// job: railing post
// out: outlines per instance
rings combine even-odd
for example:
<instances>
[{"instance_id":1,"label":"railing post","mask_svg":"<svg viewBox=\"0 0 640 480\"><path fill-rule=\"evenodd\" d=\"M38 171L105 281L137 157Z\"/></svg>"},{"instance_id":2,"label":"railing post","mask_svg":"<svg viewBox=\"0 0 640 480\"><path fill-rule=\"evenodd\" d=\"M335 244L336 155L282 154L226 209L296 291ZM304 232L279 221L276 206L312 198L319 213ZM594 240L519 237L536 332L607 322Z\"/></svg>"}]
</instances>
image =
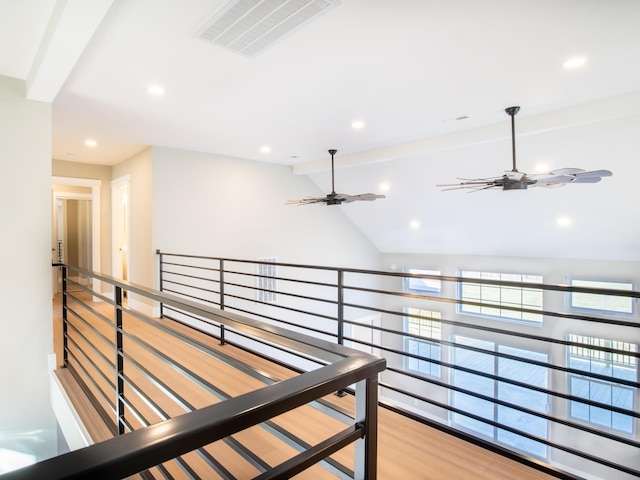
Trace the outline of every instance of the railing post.
<instances>
[{"instance_id":1,"label":"railing post","mask_svg":"<svg viewBox=\"0 0 640 480\"><path fill-rule=\"evenodd\" d=\"M124 355L123 348L122 317L122 288L115 285L115 315L114 319L115 323L115 352L116 356L115 360L116 386L116 409L117 419L116 419L118 434L121 435L125 433L125 425L124 421L125 413L124 390Z\"/></svg>"},{"instance_id":2,"label":"railing post","mask_svg":"<svg viewBox=\"0 0 640 480\"><path fill-rule=\"evenodd\" d=\"M344 273L342 270L338 270L337 301L337 341L339 345L343 345L344 341L344 283Z\"/></svg>"},{"instance_id":3,"label":"railing post","mask_svg":"<svg viewBox=\"0 0 640 480\"><path fill-rule=\"evenodd\" d=\"M159 291L163 292L163 255L159 249L158 250L157 248L156 253L158 256L159 260L158 264L159 266ZM163 302L160 302L159 316L160 318L164 318L163 309Z\"/></svg>"},{"instance_id":4,"label":"railing post","mask_svg":"<svg viewBox=\"0 0 640 480\"><path fill-rule=\"evenodd\" d=\"M340 346L344 344L344 285L344 273L342 270L338 270L337 289L337 342ZM336 391L336 396L342 397L346 395L346 393L344 389Z\"/></svg>"},{"instance_id":5,"label":"railing post","mask_svg":"<svg viewBox=\"0 0 640 480\"><path fill-rule=\"evenodd\" d=\"M62 283L62 328L63 350L63 363L64 367L68 367L68 326L67 303L67 267L63 265L59 268L61 269Z\"/></svg>"},{"instance_id":6,"label":"railing post","mask_svg":"<svg viewBox=\"0 0 640 480\"><path fill-rule=\"evenodd\" d=\"M225 309L224 294L224 260L220 258L219 263L219 281L220 285L219 289L220 301L220 309L223 310Z\"/></svg>"},{"instance_id":7,"label":"railing post","mask_svg":"<svg viewBox=\"0 0 640 480\"><path fill-rule=\"evenodd\" d=\"M356 423L364 424L364 438L357 440L355 444L354 479L361 480L375 480L377 477L377 454L378 406L378 375L356 382L355 417Z\"/></svg>"}]
</instances>

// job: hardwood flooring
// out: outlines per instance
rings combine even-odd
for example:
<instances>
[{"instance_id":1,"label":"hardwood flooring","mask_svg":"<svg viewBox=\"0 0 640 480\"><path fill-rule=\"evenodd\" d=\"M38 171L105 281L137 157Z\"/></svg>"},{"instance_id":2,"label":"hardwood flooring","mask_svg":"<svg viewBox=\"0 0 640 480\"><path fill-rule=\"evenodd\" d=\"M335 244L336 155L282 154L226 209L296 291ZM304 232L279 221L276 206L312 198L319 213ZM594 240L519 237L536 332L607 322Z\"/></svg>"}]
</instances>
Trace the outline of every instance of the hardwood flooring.
<instances>
[{"instance_id":1,"label":"hardwood flooring","mask_svg":"<svg viewBox=\"0 0 640 480\"><path fill-rule=\"evenodd\" d=\"M383 480L438 480L442 479L471 480L540 480L552 477L380 407L378 439L378 479ZM294 449L262 427L254 427L234 435L232 443L220 441L208 446L203 454L193 452L183 458L200 478L224 478L224 474L213 470L202 457L207 455L219 460L230 474L239 479L251 478L260 472L253 463L231 446L239 445L254 452L264 464L276 465L293 455ZM187 366L207 381L231 396L265 385L253 376L242 374L221 362L193 348L177 343L174 337L158 330L151 329L135 319L126 319L126 326L136 338L141 339L179 364ZM138 366L131 364L125 366L126 375L135 384L149 392L156 405L151 405L140 398L133 398L132 403L139 415L153 423L162 420L163 415L174 416L186 411L165 395L157 382L150 381L139 368L157 369L158 359L129 337L124 345L131 356L135 356ZM272 426L288 430L304 441L313 444L344 428L344 424L309 406L304 406L274 419ZM272 378L283 379L292 375L291 371L229 345L220 348L211 338L168 320L161 320L182 333L223 351ZM58 373L95 442L110 438L111 433L102 420L84 399L68 369L58 369ZM161 369L162 381L173 388L191 407L198 408L220 400L204 388L186 380L178 368ZM89 342L108 359L110 354L108 348L100 346L99 336L112 337L107 325L96 322L95 332L84 329L81 335L71 328L70 333L80 349L90 352ZM60 364L62 357L61 308L59 298L54 300L54 323L55 351ZM323 467L316 465L295 478L316 480L336 477ZM353 402L352 396L339 397L330 394L324 400L352 412ZM332 457L349 467L353 468L353 446L349 446ZM175 462L168 462L163 467L176 478L184 478L184 467ZM107 360L98 360L99 367L107 377L111 368ZM127 415L135 429L142 425L134 415ZM104 303L94 303L96 310L105 309ZM108 392L108 382L104 381L103 389ZM156 478L163 478L156 469Z\"/></svg>"}]
</instances>

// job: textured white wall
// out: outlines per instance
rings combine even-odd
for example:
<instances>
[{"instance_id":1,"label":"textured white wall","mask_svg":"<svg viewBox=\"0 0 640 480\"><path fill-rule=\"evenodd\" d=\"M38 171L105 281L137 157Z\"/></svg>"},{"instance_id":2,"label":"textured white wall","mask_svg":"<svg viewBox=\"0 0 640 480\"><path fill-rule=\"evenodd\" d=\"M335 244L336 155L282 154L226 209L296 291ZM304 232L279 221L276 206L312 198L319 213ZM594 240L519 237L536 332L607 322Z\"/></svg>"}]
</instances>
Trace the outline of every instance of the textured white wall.
<instances>
[{"instance_id":1,"label":"textured white wall","mask_svg":"<svg viewBox=\"0 0 640 480\"><path fill-rule=\"evenodd\" d=\"M2 169L4 200L0 209L2 228L0 239L0 302L2 309L0 328L3 332L0 354L0 447L24 451L42 458L56 454L56 424L49 402L48 354L52 353L51 245L51 104L25 100L23 81L0 77L0 164ZM50 441L39 442L43 438Z\"/></svg>"},{"instance_id":2,"label":"textured white wall","mask_svg":"<svg viewBox=\"0 0 640 480\"><path fill-rule=\"evenodd\" d=\"M279 262L295 262L320 265L376 268L380 254L371 243L341 212L350 205L333 206L319 205L300 206L285 204L285 200L324 194L305 177L292 175L289 167L235 159L194 152L157 147L153 147L153 247L166 252L187 253L238 258L277 257Z\"/></svg>"}]
</instances>

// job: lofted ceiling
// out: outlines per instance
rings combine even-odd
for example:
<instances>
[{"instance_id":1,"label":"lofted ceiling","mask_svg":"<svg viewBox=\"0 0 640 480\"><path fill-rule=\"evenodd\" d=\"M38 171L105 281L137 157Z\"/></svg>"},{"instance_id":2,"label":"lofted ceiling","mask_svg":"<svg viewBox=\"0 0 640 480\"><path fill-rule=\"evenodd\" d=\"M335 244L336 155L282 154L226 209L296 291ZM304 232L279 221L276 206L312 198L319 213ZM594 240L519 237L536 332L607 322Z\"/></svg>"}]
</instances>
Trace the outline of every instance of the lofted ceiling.
<instances>
[{"instance_id":1,"label":"lofted ceiling","mask_svg":"<svg viewBox=\"0 0 640 480\"><path fill-rule=\"evenodd\" d=\"M640 119L640 3L636 0L341 0L332 7L251 57L196 38L196 33L228 0L1 0L0 5L0 75L27 80L27 98L53 103L53 159L113 166L151 144L291 166L293 173L309 175L319 188L312 196L330 191L328 148L337 148L336 189L348 193L379 192L382 181L389 186L386 200L338 206L382 252L449 253L640 260L639 194L634 180L640 177L638 156ZM609 168L615 175L594 185L571 185L555 190L538 188L520 192L442 192L434 185L461 177L494 177L511 168L510 126L504 107L521 105L516 124L519 169L531 172L539 162L554 167ZM583 66L565 69L562 62L577 57L587 59ZM165 94L155 97L146 90L152 85L162 86ZM558 217L569 218L571 226L558 228ZM96 140L96 147L86 147L85 139ZM357 130L351 126L356 120L364 125Z\"/></svg>"}]
</instances>

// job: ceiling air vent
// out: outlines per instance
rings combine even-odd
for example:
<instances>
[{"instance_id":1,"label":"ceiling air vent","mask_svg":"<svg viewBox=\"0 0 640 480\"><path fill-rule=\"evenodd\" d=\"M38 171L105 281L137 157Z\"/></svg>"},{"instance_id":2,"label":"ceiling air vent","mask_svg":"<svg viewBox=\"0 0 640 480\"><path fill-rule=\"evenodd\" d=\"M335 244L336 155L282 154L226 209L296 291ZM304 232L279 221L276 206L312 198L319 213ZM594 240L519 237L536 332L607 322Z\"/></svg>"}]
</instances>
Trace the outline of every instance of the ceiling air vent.
<instances>
[{"instance_id":1,"label":"ceiling air vent","mask_svg":"<svg viewBox=\"0 0 640 480\"><path fill-rule=\"evenodd\" d=\"M322 13L340 4L340 0L232 0L216 13L194 34L197 37L248 56L253 56L286 35Z\"/></svg>"}]
</instances>

